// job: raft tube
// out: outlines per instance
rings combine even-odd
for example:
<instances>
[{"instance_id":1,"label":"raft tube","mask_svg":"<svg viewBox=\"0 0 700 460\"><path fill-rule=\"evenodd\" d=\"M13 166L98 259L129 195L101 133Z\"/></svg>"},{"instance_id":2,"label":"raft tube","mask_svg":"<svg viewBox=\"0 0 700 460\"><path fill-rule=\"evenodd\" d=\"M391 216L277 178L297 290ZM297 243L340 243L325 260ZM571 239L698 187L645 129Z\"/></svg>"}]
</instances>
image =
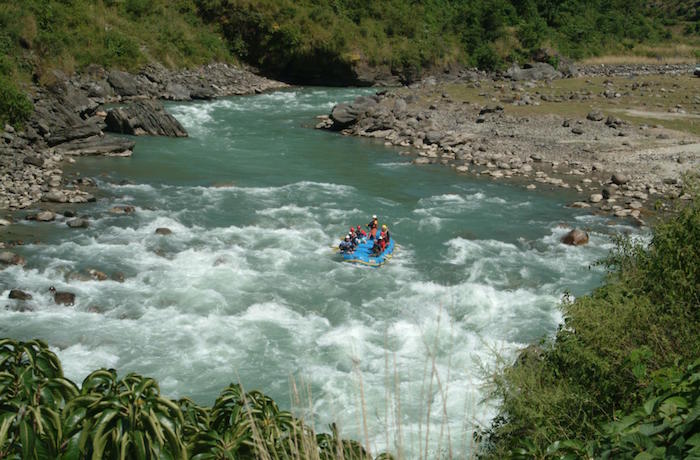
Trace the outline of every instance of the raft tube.
<instances>
[{"instance_id":1,"label":"raft tube","mask_svg":"<svg viewBox=\"0 0 700 460\"><path fill-rule=\"evenodd\" d=\"M389 260L393 255L395 245L393 237L391 238L384 251L376 257L371 255L374 241L368 239L364 242L360 243L352 253L342 253L343 260L347 262L361 264L375 267L379 267Z\"/></svg>"}]
</instances>

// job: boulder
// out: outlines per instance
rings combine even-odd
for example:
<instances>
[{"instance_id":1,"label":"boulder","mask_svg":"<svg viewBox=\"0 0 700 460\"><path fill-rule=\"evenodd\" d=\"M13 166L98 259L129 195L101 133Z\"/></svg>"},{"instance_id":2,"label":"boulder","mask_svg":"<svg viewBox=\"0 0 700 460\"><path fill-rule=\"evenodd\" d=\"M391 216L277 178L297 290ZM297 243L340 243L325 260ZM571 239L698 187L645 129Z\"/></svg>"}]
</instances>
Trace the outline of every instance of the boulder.
<instances>
[{"instance_id":1,"label":"boulder","mask_svg":"<svg viewBox=\"0 0 700 460\"><path fill-rule=\"evenodd\" d=\"M24 258L12 252L8 251L0 251L0 264L7 265L24 265L26 261Z\"/></svg>"},{"instance_id":2,"label":"boulder","mask_svg":"<svg viewBox=\"0 0 700 460\"><path fill-rule=\"evenodd\" d=\"M88 272L93 279L99 281L104 281L110 278L103 272L94 269L90 269Z\"/></svg>"},{"instance_id":3,"label":"boulder","mask_svg":"<svg viewBox=\"0 0 700 460\"><path fill-rule=\"evenodd\" d=\"M62 191L54 190L55 191L50 191L44 194L42 198L44 202L45 201L59 203L64 203L68 201L67 197L65 195Z\"/></svg>"},{"instance_id":4,"label":"boulder","mask_svg":"<svg viewBox=\"0 0 700 460\"><path fill-rule=\"evenodd\" d=\"M129 214L133 213L135 210L134 206L124 205L113 206L109 211L110 213L115 214Z\"/></svg>"},{"instance_id":5,"label":"boulder","mask_svg":"<svg viewBox=\"0 0 700 460\"><path fill-rule=\"evenodd\" d=\"M375 98L363 96L360 96L354 100L352 104L338 104L331 110L330 118L334 122L333 129L342 129L356 123L360 115L375 108L378 104Z\"/></svg>"},{"instance_id":6,"label":"boulder","mask_svg":"<svg viewBox=\"0 0 700 460\"><path fill-rule=\"evenodd\" d=\"M628 179L626 175L620 172L617 172L612 175L611 179L612 183L616 184L617 185L622 185L627 183Z\"/></svg>"},{"instance_id":7,"label":"boulder","mask_svg":"<svg viewBox=\"0 0 700 460\"><path fill-rule=\"evenodd\" d=\"M28 155L23 158L23 163L26 164L33 165L39 167L43 167L44 160L40 157L32 155Z\"/></svg>"},{"instance_id":8,"label":"boulder","mask_svg":"<svg viewBox=\"0 0 700 460\"><path fill-rule=\"evenodd\" d=\"M8 298L11 299L18 300L22 301L31 300L32 298L31 294L25 292L18 289L12 289L9 293Z\"/></svg>"},{"instance_id":9,"label":"boulder","mask_svg":"<svg viewBox=\"0 0 700 460\"><path fill-rule=\"evenodd\" d=\"M163 95L165 99L180 101L190 100L192 97L189 89L181 84L171 82L167 84L164 95Z\"/></svg>"},{"instance_id":10,"label":"boulder","mask_svg":"<svg viewBox=\"0 0 700 460\"><path fill-rule=\"evenodd\" d=\"M113 70L108 73L107 80L114 90L115 94L128 97L131 96L135 96L139 94L139 83L135 76L123 71Z\"/></svg>"},{"instance_id":11,"label":"boulder","mask_svg":"<svg viewBox=\"0 0 700 460\"><path fill-rule=\"evenodd\" d=\"M216 96L216 92L214 88L210 85L200 85L190 88L190 97L193 99L208 100L212 99Z\"/></svg>"},{"instance_id":12,"label":"boulder","mask_svg":"<svg viewBox=\"0 0 700 460\"><path fill-rule=\"evenodd\" d=\"M82 139L94 136L102 135L102 129L97 123L81 123L74 125L60 128L52 132L47 139L48 146L55 146L78 139Z\"/></svg>"},{"instance_id":13,"label":"boulder","mask_svg":"<svg viewBox=\"0 0 700 460\"><path fill-rule=\"evenodd\" d=\"M424 139L424 143L427 144L436 144L440 142L440 141L443 137L443 133L439 131L435 130L432 130L427 132Z\"/></svg>"},{"instance_id":14,"label":"boulder","mask_svg":"<svg viewBox=\"0 0 700 460\"><path fill-rule=\"evenodd\" d=\"M57 152L68 155L81 155L85 156L96 155L122 157L132 155L135 144L132 140L109 135L100 136L98 135L61 144L55 147Z\"/></svg>"},{"instance_id":15,"label":"boulder","mask_svg":"<svg viewBox=\"0 0 700 460\"><path fill-rule=\"evenodd\" d=\"M561 242L568 245L575 245L573 246L583 245L587 244L589 240L589 235L585 231L578 229L573 229L561 238Z\"/></svg>"},{"instance_id":16,"label":"boulder","mask_svg":"<svg viewBox=\"0 0 700 460\"><path fill-rule=\"evenodd\" d=\"M160 227L162 228L158 228L155 230L155 234L162 235L168 235L172 234L172 230L171 230L168 228Z\"/></svg>"},{"instance_id":17,"label":"boulder","mask_svg":"<svg viewBox=\"0 0 700 460\"><path fill-rule=\"evenodd\" d=\"M571 131L573 134L580 135L584 134L584 132L582 128L578 127L575 127L571 129Z\"/></svg>"},{"instance_id":18,"label":"boulder","mask_svg":"<svg viewBox=\"0 0 700 460\"><path fill-rule=\"evenodd\" d=\"M54 220L56 216L54 212L48 211L42 211L38 213L37 213L35 217L35 220L42 222L49 222Z\"/></svg>"},{"instance_id":19,"label":"boulder","mask_svg":"<svg viewBox=\"0 0 700 460\"><path fill-rule=\"evenodd\" d=\"M603 199L603 195L601 194L592 194L589 199L590 202L593 203L598 203L602 201Z\"/></svg>"},{"instance_id":20,"label":"boulder","mask_svg":"<svg viewBox=\"0 0 700 460\"><path fill-rule=\"evenodd\" d=\"M548 63L537 62L525 66L521 68L516 64L506 71L506 76L512 80L516 81L531 80L543 80L548 79L561 78L562 74L555 69Z\"/></svg>"},{"instance_id":21,"label":"boulder","mask_svg":"<svg viewBox=\"0 0 700 460\"><path fill-rule=\"evenodd\" d=\"M119 108L108 111L105 121L107 125L106 130L111 132L135 135L142 135L146 134L151 135L175 137L187 137L187 133L184 128L173 116L166 112L163 106L159 101L153 100L145 100L133 103L123 108Z\"/></svg>"},{"instance_id":22,"label":"boulder","mask_svg":"<svg viewBox=\"0 0 700 460\"><path fill-rule=\"evenodd\" d=\"M591 121L600 121L604 119L605 118L602 112L598 110L592 110L594 111L589 112L586 118Z\"/></svg>"},{"instance_id":23,"label":"boulder","mask_svg":"<svg viewBox=\"0 0 700 460\"><path fill-rule=\"evenodd\" d=\"M71 228L86 228L89 226L89 222L87 219L81 218L74 218L68 221L67 220L66 225Z\"/></svg>"},{"instance_id":24,"label":"boulder","mask_svg":"<svg viewBox=\"0 0 700 460\"><path fill-rule=\"evenodd\" d=\"M59 292L54 289L53 292L54 298L54 302L59 305L73 306L75 302L75 294L68 292Z\"/></svg>"}]
</instances>

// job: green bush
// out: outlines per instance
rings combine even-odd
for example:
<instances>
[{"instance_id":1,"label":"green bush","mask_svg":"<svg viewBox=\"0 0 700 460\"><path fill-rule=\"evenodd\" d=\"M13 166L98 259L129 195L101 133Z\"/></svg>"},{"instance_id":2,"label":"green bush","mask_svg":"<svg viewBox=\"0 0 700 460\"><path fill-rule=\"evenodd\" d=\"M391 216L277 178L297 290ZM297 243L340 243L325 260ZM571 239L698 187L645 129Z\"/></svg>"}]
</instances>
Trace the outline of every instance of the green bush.
<instances>
[{"instance_id":1,"label":"green bush","mask_svg":"<svg viewBox=\"0 0 700 460\"><path fill-rule=\"evenodd\" d=\"M13 82L6 77L0 76L0 123L8 122L14 125L22 125L31 115L33 111L33 105L27 96L17 88Z\"/></svg>"},{"instance_id":2,"label":"green bush","mask_svg":"<svg viewBox=\"0 0 700 460\"><path fill-rule=\"evenodd\" d=\"M545 458L553 442L560 441L559 446L589 446L607 433L601 426L620 420L620 414L630 414L648 398L649 388L658 387L659 375L683 369L697 359L700 348L700 260L700 205L693 203L678 210L674 218L655 226L650 244L621 237L611 256L605 262L610 272L605 284L590 295L563 303L564 322L553 339L524 350L514 365L506 367L494 379L494 396L501 401L500 413L491 428L482 433L485 449L482 456L489 458ZM676 435L673 427L668 433L667 441Z\"/></svg>"},{"instance_id":3,"label":"green bush","mask_svg":"<svg viewBox=\"0 0 700 460\"><path fill-rule=\"evenodd\" d=\"M493 71L503 69L504 63L500 56L496 53L492 46L485 44L477 48L471 58L474 65L480 69L484 70Z\"/></svg>"}]
</instances>

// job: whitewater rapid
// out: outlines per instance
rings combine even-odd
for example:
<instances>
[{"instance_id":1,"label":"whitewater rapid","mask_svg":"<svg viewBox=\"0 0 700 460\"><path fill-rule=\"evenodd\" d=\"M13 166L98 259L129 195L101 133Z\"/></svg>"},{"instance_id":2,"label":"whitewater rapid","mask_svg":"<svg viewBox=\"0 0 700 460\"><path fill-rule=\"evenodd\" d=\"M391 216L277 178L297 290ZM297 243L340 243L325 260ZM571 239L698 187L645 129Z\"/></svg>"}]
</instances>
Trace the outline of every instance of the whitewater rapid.
<instances>
[{"instance_id":1,"label":"whitewater rapid","mask_svg":"<svg viewBox=\"0 0 700 460\"><path fill-rule=\"evenodd\" d=\"M506 185L458 177L442 167L415 168L381 145L308 129L315 115L357 94L358 90L298 89L270 94L169 106L190 133L188 140L138 139L134 159L85 160L78 171L98 179L102 198L80 210L90 217L90 227L82 232L66 228L64 219L51 223L22 222L26 232L41 235L41 242L27 244L19 249L29 264L1 271L0 335L19 339L42 338L60 355L67 377L79 382L95 368L108 367L157 377L163 393L173 398L188 396L209 405L227 383L240 381L246 389L260 389L322 429L335 420L345 435L364 441L363 423L367 423L372 451L401 449L414 455L426 449L434 455L451 448L455 454L468 452L472 427L487 424L494 415L494 404L485 401L488 370L531 341L554 333L562 318L557 306L565 291L580 296L600 284L603 269L594 265L612 246L605 220L565 207L561 197ZM390 263L378 270L341 263L331 248L348 227L365 223L373 212L389 225L399 247ZM558 242L570 226L587 227L592 238L586 247L570 247ZM23 311L6 296L13 287L32 293L31 311ZM75 307L53 305L48 287L76 293ZM85 275L92 268L125 280L95 281ZM134 205L135 213L121 216L109 212L114 205ZM173 231L165 237L154 232L162 226Z\"/></svg>"}]
</instances>

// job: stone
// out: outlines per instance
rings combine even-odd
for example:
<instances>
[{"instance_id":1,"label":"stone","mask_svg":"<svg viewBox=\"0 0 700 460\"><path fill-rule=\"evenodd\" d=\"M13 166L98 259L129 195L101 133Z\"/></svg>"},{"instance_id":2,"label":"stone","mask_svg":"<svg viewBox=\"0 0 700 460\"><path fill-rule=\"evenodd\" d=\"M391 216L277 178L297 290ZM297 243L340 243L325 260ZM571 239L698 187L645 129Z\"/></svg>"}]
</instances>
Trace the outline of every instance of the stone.
<instances>
[{"instance_id":1,"label":"stone","mask_svg":"<svg viewBox=\"0 0 700 460\"><path fill-rule=\"evenodd\" d=\"M89 224L89 220L82 218L74 218L67 221L66 225L71 228L88 228Z\"/></svg>"},{"instance_id":2,"label":"stone","mask_svg":"<svg viewBox=\"0 0 700 460\"><path fill-rule=\"evenodd\" d=\"M439 143L443 136L442 132L435 130L431 130L433 131L428 131L425 136L424 141L425 144L435 144Z\"/></svg>"},{"instance_id":3,"label":"stone","mask_svg":"<svg viewBox=\"0 0 700 460\"><path fill-rule=\"evenodd\" d=\"M68 201L67 197L65 195L62 191L52 191L45 193L42 198L45 201L59 203L64 203Z\"/></svg>"},{"instance_id":4,"label":"stone","mask_svg":"<svg viewBox=\"0 0 700 460\"><path fill-rule=\"evenodd\" d=\"M93 279L99 281L104 281L110 278L103 272L94 269L90 269L88 272Z\"/></svg>"},{"instance_id":5,"label":"stone","mask_svg":"<svg viewBox=\"0 0 700 460\"><path fill-rule=\"evenodd\" d=\"M55 303L59 305L73 306L75 302L75 293L55 291L57 290L52 286L49 290L53 295Z\"/></svg>"},{"instance_id":6,"label":"stone","mask_svg":"<svg viewBox=\"0 0 700 460\"><path fill-rule=\"evenodd\" d=\"M107 80L114 90L117 95L129 97L130 96L135 96L139 94L139 84L135 76L123 71L113 70L108 73Z\"/></svg>"},{"instance_id":7,"label":"stone","mask_svg":"<svg viewBox=\"0 0 700 460\"><path fill-rule=\"evenodd\" d=\"M517 64L508 69L505 75L512 80L516 81L531 80L540 80L561 78L562 74L549 64L541 62L534 63L525 65L524 68L520 68Z\"/></svg>"},{"instance_id":8,"label":"stone","mask_svg":"<svg viewBox=\"0 0 700 460\"><path fill-rule=\"evenodd\" d=\"M643 206L641 202L637 201L633 201L629 203L629 207L632 209L637 210L642 208Z\"/></svg>"},{"instance_id":9,"label":"stone","mask_svg":"<svg viewBox=\"0 0 700 460\"><path fill-rule=\"evenodd\" d=\"M573 134L580 135L584 134L584 132L582 128L578 127L575 127L571 129L571 131Z\"/></svg>"},{"instance_id":10,"label":"stone","mask_svg":"<svg viewBox=\"0 0 700 460\"><path fill-rule=\"evenodd\" d=\"M627 183L628 179L626 175L620 172L617 172L612 175L611 180L615 185L623 185Z\"/></svg>"},{"instance_id":11,"label":"stone","mask_svg":"<svg viewBox=\"0 0 700 460\"><path fill-rule=\"evenodd\" d=\"M32 295L18 289L12 289L9 293L8 298L11 299L23 301L30 300L32 299Z\"/></svg>"},{"instance_id":12,"label":"stone","mask_svg":"<svg viewBox=\"0 0 700 460\"><path fill-rule=\"evenodd\" d=\"M28 155L23 158L23 163L26 164L33 165L39 167L43 167L44 160L42 158L32 155Z\"/></svg>"},{"instance_id":13,"label":"stone","mask_svg":"<svg viewBox=\"0 0 700 460\"><path fill-rule=\"evenodd\" d=\"M170 228L160 227L155 230L155 234L162 235L168 235L172 234L172 230L168 229Z\"/></svg>"},{"instance_id":14,"label":"stone","mask_svg":"<svg viewBox=\"0 0 700 460\"><path fill-rule=\"evenodd\" d=\"M34 219L41 222L49 222L54 220L56 216L56 214L50 211L41 211L34 216Z\"/></svg>"},{"instance_id":15,"label":"stone","mask_svg":"<svg viewBox=\"0 0 700 460\"><path fill-rule=\"evenodd\" d=\"M590 202L593 203L598 203L602 201L604 197L603 196L602 194L592 194L589 199Z\"/></svg>"},{"instance_id":16,"label":"stone","mask_svg":"<svg viewBox=\"0 0 700 460\"><path fill-rule=\"evenodd\" d=\"M99 155L113 157L124 157L131 156L135 143L134 141L126 138L109 135L101 135L75 140L55 146L56 151L68 155L79 155L86 156Z\"/></svg>"},{"instance_id":17,"label":"stone","mask_svg":"<svg viewBox=\"0 0 700 460\"><path fill-rule=\"evenodd\" d=\"M0 264L9 265L24 265L26 260L22 257L12 252L8 251L0 251Z\"/></svg>"},{"instance_id":18,"label":"stone","mask_svg":"<svg viewBox=\"0 0 700 460\"><path fill-rule=\"evenodd\" d=\"M131 213L135 212L135 208L132 206L127 205L123 206L119 205L120 206L115 206L110 209L109 212L113 214L131 214Z\"/></svg>"},{"instance_id":19,"label":"stone","mask_svg":"<svg viewBox=\"0 0 700 460\"><path fill-rule=\"evenodd\" d=\"M573 208L588 208L591 206L587 203L579 201L578 201L571 204L572 209Z\"/></svg>"},{"instance_id":20,"label":"stone","mask_svg":"<svg viewBox=\"0 0 700 460\"><path fill-rule=\"evenodd\" d=\"M586 118L591 121L601 121L605 118L602 112L598 110L594 110L590 112L589 112Z\"/></svg>"},{"instance_id":21,"label":"stone","mask_svg":"<svg viewBox=\"0 0 700 460\"><path fill-rule=\"evenodd\" d=\"M0 219L0 226L8 226L12 223L8 220L4 219Z\"/></svg>"},{"instance_id":22,"label":"stone","mask_svg":"<svg viewBox=\"0 0 700 460\"><path fill-rule=\"evenodd\" d=\"M174 137L187 137L187 133L182 125L170 114L166 112L163 105L159 101L153 100L145 100L136 102L125 107L113 109L108 111L105 121L106 125L106 131L124 134L137 135L141 135L146 134L150 135Z\"/></svg>"},{"instance_id":23,"label":"stone","mask_svg":"<svg viewBox=\"0 0 700 460\"><path fill-rule=\"evenodd\" d=\"M573 229L561 238L561 242L568 245L572 245L576 246L583 245L587 244L589 240L589 235L585 231L578 229Z\"/></svg>"},{"instance_id":24,"label":"stone","mask_svg":"<svg viewBox=\"0 0 700 460\"><path fill-rule=\"evenodd\" d=\"M610 199L612 195L610 189L606 188L603 188L601 192L603 199L607 199L606 200Z\"/></svg>"}]
</instances>

